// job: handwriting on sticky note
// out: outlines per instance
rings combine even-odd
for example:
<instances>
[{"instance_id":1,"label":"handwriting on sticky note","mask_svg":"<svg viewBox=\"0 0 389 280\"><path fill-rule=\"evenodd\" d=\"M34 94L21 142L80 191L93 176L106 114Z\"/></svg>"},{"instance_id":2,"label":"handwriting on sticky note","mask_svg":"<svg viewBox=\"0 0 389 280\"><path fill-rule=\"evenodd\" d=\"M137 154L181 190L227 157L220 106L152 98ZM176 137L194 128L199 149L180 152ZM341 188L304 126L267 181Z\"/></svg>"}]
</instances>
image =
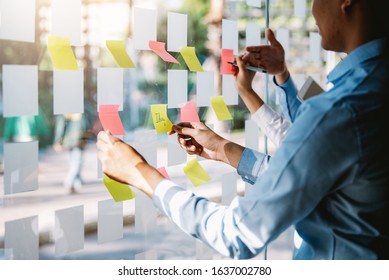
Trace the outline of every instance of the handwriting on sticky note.
<instances>
[{"instance_id":1,"label":"handwriting on sticky note","mask_svg":"<svg viewBox=\"0 0 389 280\"><path fill-rule=\"evenodd\" d=\"M48 48L54 67L54 69L59 70L78 70L78 66L72 49L70 45L70 39L68 38L49 36L48 39Z\"/></svg>"},{"instance_id":2,"label":"handwriting on sticky note","mask_svg":"<svg viewBox=\"0 0 389 280\"><path fill-rule=\"evenodd\" d=\"M199 61L195 52L195 48L193 47L183 47L180 52L182 56L190 71L195 72L203 72L203 69Z\"/></svg>"},{"instance_id":3,"label":"handwriting on sticky note","mask_svg":"<svg viewBox=\"0 0 389 280\"><path fill-rule=\"evenodd\" d=\"M136 67L130 57L127 53L125 48L126 42L123 40L106 40L106 45L109 50L121 68L134 68Z\"/></svg>"},{"instance_id":4,"label":"handwriting on sticky note","mask_svg":"<svg viewBox=\"0 0 389 280\"><path fill-rule=\"evenodd\" d=\"M115 202L118 202L132 199L136 197L136 193L127 185L116 181L112 179L105 175L104 176L104 184L108 190Z\"/></svg>"},{"instance_id":5,"label":"handwriting on sticky note","mask_svg":"<svg viewBox=\"0 0 389 280\"><path fill-rule=\"evenodd\" d=\"M171 179L170 178L167 172L165 167L161 167L157 168L157 171L167 179Z\"/></svg>"},{"instance_id":6,"label":"handwriting on sticky note","mask_svg":"<svg viewBox=\"0 0 389 280\"><path fill-rule=\"evenodd\" d=\"M119 106L120 105L112 104L109 104L105 105L99 105L99 118L104 130L108 130L110 131L112 135L123 135L125 134L123 126L118 112Z\"/></svg>"},{"instance_id":7,"label":"handwriting on sticky note","mask_svg":"<svg viewBox=\"0 0 389 280\"><path fill-rule=\"evenodd\" d=\"M215 96L211 97L211 104L214 111L219 121L227 120L231 120L232 118L232 117L225 103L224 98L223 96Z\"/></svg>"},{"instance_id":8,"label":"handwriting on sticky note","mask_svg":"<svg viewBox=\"0 0 389 280\"><path fill-rule=\"evenodd\" d=\"M157 134L161 134L170 131L172 127L172 124L167 115L167 104L152 104L154 105L150 105L151 112L153 121Z\"/></svg>"},{"instance_id":9,"label":"handwriting on sticky note","mask_svg":"<svg viewBox=\"0 0 389 280\"><path fill-rule=\"evenodd\" d=\"M228 62L234 62L234 56L233 49L222 49L222 54L221 59L222 65L221 70L222 74L224 74L229 75L234 74L234 70L233 65L232 65Z\"/></svg>"},{"instance_id":10,"label":"handwriting on sticky note","mask_svg":"<svg viewBox=\"0 0 389 280\"><path fill-rule=\"evenodd\" d=\"M211 178L201 165L199 163L196 159L192 159L192 160L188 162L184 168L184 172L185 174L194 186L199 186L211 180Z\"/></svg>"},{"instance_id":11,"label":"handwriting on sticky note","mask_svg":"<svg viewBox=\"0 0 389 280\"><path fill-rule=\"evenodd\" d=\"M149 41L149 46L151 50L155 52L158 56L166 62L172 62L170 63L180 64L173 56L166 51L165 47L165 43L161 42L153 41Z\"/></svg>"},{"instance_id":12,"label":"handwriting on sticky note","mask_svg":"<svg viewBox=\"0 0 389 280\"><path fill-rule=\"evenodd\" d=\"M181 122L200 122L200 121L197 110L196 103L193 101L188 101L181 109Z\"/></svg>"}]
</instances>

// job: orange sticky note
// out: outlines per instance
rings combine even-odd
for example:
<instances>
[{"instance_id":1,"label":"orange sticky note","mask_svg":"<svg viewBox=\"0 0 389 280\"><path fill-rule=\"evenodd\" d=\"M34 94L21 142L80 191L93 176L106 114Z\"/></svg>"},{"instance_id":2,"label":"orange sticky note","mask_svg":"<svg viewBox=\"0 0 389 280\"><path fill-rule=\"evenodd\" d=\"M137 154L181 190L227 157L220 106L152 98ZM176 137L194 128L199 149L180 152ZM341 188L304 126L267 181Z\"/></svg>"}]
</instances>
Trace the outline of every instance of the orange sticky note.
<instances>
[{"instance_id":1,"label":"orange sticky note","mask_svg":"<svg viewBox=\"0 0 389 280\"><path fill-rule=\"evenodd\" d=\"M184 168L184 172L185 174L194 186L199 186L211 180L211 178L201 165L199 163L196 159L192 159L192 160L188 162L186 166Z\"/></svg>"},{"instance_id":2,"label":"orange sticky note","mask_svg":"<svg viewBox=\"0 0 389 280\"><path fill-rule=\"evenodd\" d=\"M181 109L181 122L200 122L200 121L197 110L196 103L193 101L188 101Z\"/></svg>"},{"instance_id":3,"label":"orange sticky note","mask_svg":"<svg viewBox=\"0 0 389 280\"><path fill-rule=\"evenodd\" d=\"M154 41L150 40L149 43L149 48L153 51L161 58L166 62L177 63L175 64L180 64L173 56L166 51L165 47L165 43L161 42Z\"/></svg>"},{"instance_id":4,"label":"orange sticky note","mask_svg":"<svg viewBox=\"0 0 389 280\"><path fill-rule=\"evenodd\" d=\"M221 72L223 74L229 75L234 74L234 70L233 65L232 65L227 62L233 62L234 60L234 56L233 49L222 49L221 62L222 63Z\"/></svg>"},{"instance_id":5,"label":"orange sticky note","mask_svg":"<svg viewBox=\"0 0 389 280\"><path fill-rule=\"evenodd\" d=\"M170 178L165 168L166 167L160 167L156 169L159 170L157 171L167 179L171 179Z\"/></svg>"},{"instance_id":6,"label":"orange sticky note","mask_svg":"<svg viewBox=\"0 0 389 280\"><path fill-rule=\"evenodd\" d=\"M104 176L104 184L111 195L115 202L118 202L132 199L136 197L136 193L127 185L116 181L112 179L105 175Z\"/></svg>"},{"instance_id":7,"label":"orange sticky note","mask_svg":"<svg viewBox=\"0 0 389 280\"><path fill-rule=\"evenodd\" d=\"M78 66L72 49L70 45L70 39L68 38L49 36L48 39L48 48L54 67L54 69L59 70L78 70Z\"/></svg>"},{"instance_id":8,"label":"orange sticky note","mask_svg":"<svg viewBox=\"0 0 389 280\"><path fill-rule=\"evenodd\" d=\"M199 61L195 52L195 48L193 47L185 47L180 50L180 52L181 54L190 71L195 72L203 72L203 69L200 62Z\"/></svg>"},{"instance_id":9,"label":"orange sticky note","mask_svg":"<svg viewBox=\"0 0 389 280\"><path fill-rule=\"evenodd\" d=\"M125 48L126 42L127 41L121 40L106 40L106 45L109 50L121 68L135 68L135 65L127 53Z\"/></svg>"},{"instance_id":10,"label":"orange sticky note","mask_svg":"<svg viewBox=\"0 0 389 280\"><path fill-rule=\"evenodd\" d=\"M167 104L152 104L154 105L150 105L151 112L153 121L157 134L161 134L167 132L169 132L173 126L167 115Z\"/></svg>"},{"instance_id":11,"label":"orange sticky note","mask_svg":"<svg viewBox=\"0 0 389 280\"><path fill-rule=\"evenodd\" d=\"M223 96L215 96L211 97L211 104L214 111L219 121L227 120L231 120L232 118L232 117L225 103L224 98Z\"/></svg>"},{"instance_id":12,"label":"orange sticky note","mask_svg":"<svg viewBox=\"0 0 389 280\"><path fill-rule=\"evenodd\" d=\"M99 105L99 118L104 130L108 130L110 131L112 135L123 135L125 134L123 126L118 112L119 106L119 105L112 104L109 104L105 105Z\"/></svg>"}]
</instances>

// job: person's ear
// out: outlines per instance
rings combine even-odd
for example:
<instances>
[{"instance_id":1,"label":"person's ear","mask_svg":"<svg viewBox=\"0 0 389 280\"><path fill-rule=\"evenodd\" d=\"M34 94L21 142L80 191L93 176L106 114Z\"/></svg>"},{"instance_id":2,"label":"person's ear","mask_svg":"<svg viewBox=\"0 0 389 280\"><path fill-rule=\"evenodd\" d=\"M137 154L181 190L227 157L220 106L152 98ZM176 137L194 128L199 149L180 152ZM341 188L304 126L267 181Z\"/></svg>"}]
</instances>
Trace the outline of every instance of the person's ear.
<instances>
[{"instance_id":1,"label":"person's ear","mask_svg":"<svg viewBox=\"0 0 389 280\"><path fill-rule=\"evenodd\" d=\"M344 14L346 14L351 11L351 9L355 1L353 0L342 0L341 3L341 9Z\"/></svg>"}]
</instances>

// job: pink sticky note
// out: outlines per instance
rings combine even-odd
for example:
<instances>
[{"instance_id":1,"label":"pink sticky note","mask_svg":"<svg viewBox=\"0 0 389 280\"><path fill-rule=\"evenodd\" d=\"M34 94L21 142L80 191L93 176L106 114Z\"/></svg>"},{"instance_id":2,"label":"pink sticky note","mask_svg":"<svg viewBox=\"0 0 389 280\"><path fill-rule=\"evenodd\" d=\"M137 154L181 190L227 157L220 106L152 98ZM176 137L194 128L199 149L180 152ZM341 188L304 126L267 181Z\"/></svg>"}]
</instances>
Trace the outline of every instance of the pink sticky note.
<instances>
[{"instance_id":1,"label":"pink sticky note","mask_svg":"<svg viewBox=\"0 0 389 280\"><path fill-rule=\"evenodd\" d=\"M110 105L99 105L99 118L104 130L108 130L110 131L112 135L124 135L124 129L118 112L119 106L120 105L114 105L108 104Z\"/></svg>"},{"instance_id":2,"label":"pink sticky note","mask_svg":"<svg viewBox=\"0 0 389 280\"><path fill-rule=\"evenodd\" d=\"M170 178L165 168L166 167L160 167L156 169L158 170L157 171L167 179L171 179Z\"/></svg>"},{"instance_id":3,"label":"pink sticky note","mask_svg":"<svg viewBox=\"0 0 389 280\"><path fill-rule=\"evenodd\" d=\"M181 109L181 122L200 122L196 106L196 103L193 101L188 101Z\"/></svg>"},{"instance_id":4,"label":"pink sticky note","mask_svg":"<svg viewBox=\"0 0 389 280\"><path fill-rule=\"evenodd\" d=\"M150 40L149 42L149 46L151 50L152 50L161 58L165 61L168 62L179 64L179 62L170 54L166 51L165 47L165 43L161 42L153 41Z\"/></svg>"},{"instance_id":5,"label":"pink sticky note","mask_svg":"<svg viewBox=\"0 0 389 280\"><path fill-rule=\"evenodd\" d=\"M233 62L234 60L234 53L233 49L222 49L222 55L221 59L222 63L222 68L221 70L222 74L228 74L226 75L234 74L233 65L232 65L227 62Z\"/></svg>"}]
</instances>

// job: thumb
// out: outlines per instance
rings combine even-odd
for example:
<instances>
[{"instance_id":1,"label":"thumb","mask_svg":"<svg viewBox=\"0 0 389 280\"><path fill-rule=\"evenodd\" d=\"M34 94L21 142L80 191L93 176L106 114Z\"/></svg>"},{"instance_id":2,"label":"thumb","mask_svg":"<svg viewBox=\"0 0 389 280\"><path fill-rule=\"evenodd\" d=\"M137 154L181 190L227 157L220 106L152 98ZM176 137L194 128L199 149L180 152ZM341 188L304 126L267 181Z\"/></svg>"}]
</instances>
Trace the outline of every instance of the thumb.
<instances>
[{"instance_id":1,"label":"thumb","mask_svg":"<svg viewBox=\"0 0 389 280\"><path fill-rule=\"evenodd\" d=\"M108 140L111 144L114 144L117 140L118 139L114 137L108 129L106 132L106 133Z\"/></svg>"},{"instance_id":2,"label":"thumb","mask_svg":"<svg viewBox=\"0 0 389 280\"><path fill-rule=\"evenodd\" d=\"M280 45L280 44L279 40L278 42L273 32L269 27L266 31L266 34L268 41L269 39L270 45L275 46Z\"/></svg>"}]
</instances>

